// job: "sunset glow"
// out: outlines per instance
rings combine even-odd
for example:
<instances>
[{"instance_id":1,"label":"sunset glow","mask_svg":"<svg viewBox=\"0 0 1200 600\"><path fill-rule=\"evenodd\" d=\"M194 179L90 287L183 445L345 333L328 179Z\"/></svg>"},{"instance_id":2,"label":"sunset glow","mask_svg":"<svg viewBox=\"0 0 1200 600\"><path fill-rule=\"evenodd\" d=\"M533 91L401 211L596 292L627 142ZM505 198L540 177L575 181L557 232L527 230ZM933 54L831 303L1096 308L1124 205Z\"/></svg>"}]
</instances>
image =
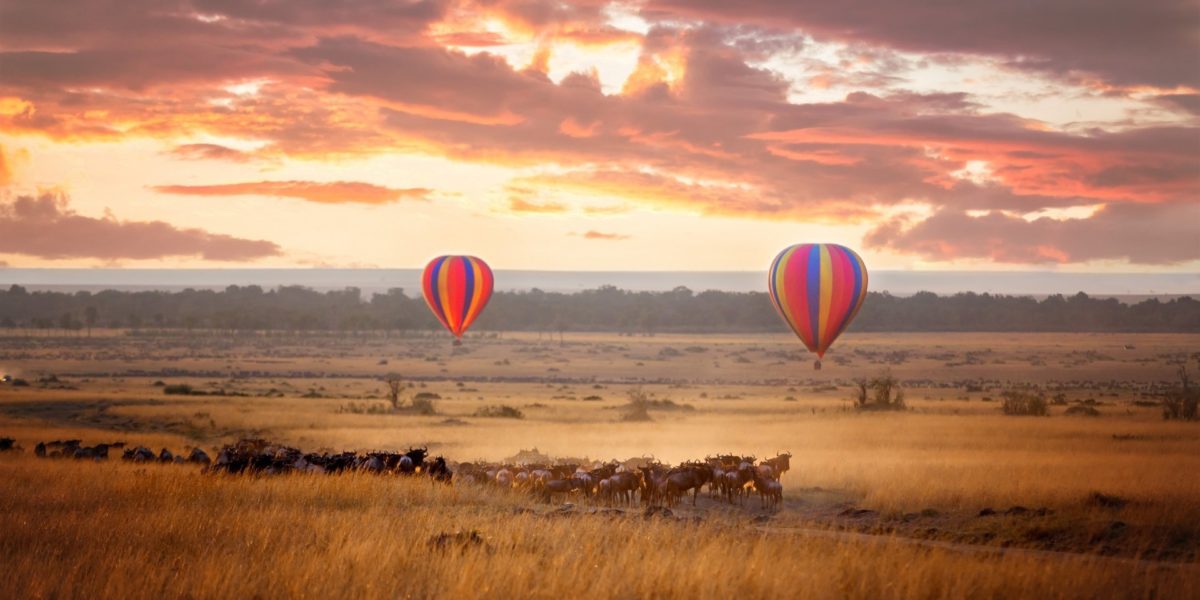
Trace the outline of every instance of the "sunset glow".
<instances>
[{"instance_id":1,"label":"sunset glow","mask_svg":"<svg viewBox=\"0 0 1200 600\"><path fill-rule=\"evenodd\" d=\"M874 269L1056 269L1095 271L1194 271L1200 268L1200 43L1195 3L1158 0L1147 3L1064 2L1062 11L1046 11L1036 3L855 3L683 0L549 2L538 0L317 1L50 2L4 0L0 8L0 266L347 266L418 267L440 254L480 255L497 269L762 269L781 248L800 242L832 242L855 248Z\"/></svg>"}]
</instances>

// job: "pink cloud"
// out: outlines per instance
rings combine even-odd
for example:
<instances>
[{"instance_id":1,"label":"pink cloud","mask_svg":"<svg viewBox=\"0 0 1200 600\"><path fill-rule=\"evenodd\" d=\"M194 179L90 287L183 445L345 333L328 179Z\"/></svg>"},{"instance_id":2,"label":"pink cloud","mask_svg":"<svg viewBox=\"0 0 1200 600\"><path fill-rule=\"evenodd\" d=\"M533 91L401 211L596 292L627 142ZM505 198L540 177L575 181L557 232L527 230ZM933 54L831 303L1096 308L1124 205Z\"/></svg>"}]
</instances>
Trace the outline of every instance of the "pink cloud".
<instances>
[{"instance_id":1,"label":"pink cloud","mask_svg":"<svg viewBox=\"0 0 1200 600\"><path fill-rule=\"evenodd\" d=\"M1124 260L1138 264L1171 264L1200 259L1200 246L1196 238L1196 224L1200 222L1200 205L1190 203L1178 206L1165 204L1120 204L1105 206L1090 217L1058 220L1046 217L1028 220L995 211L975 218L948 208L924 220L912 224L899 220L884 223L869 231L862 241L866 247L913 254L932 260L946 261L961 258L981 258L1003 263L1062 263L1098 260Z\"/></svg>"},{"instance_id":2,"label":"pink cloud","mask_svg":"<svg viewBox=\"0 0 1200 600\"><path fill-rule=\"evenodd\" d=\"M99 219L80 215L70 210L68 198L64 194L44 193L38 196L19 196L11 202L0 202L0 253L16 254L48 259L68 259L91 258L105 260L136 259L157 259L169 257L198 257L205 260L240 262L281 255L279 246L269 241L244 239L194 228L182 228L160 221L122 221L109 217Z\"/></svg>"},{"instance_id":3,"label":"pink cloud","mask_svg":"<svg viewBox=\"0 0 1200 600\"><path fill-rule=\"evenodd\" d=\"M426 200L432 191L425 188L392 188L361 182L260 181L228 184L204 185L164 185L152 187L156 191L169 194L203 196L231 196L254 195L297 198L317 203L330 204L358 203L363 204L381 204L392 203L402 200Z\"/></svg>"}]
</instances>

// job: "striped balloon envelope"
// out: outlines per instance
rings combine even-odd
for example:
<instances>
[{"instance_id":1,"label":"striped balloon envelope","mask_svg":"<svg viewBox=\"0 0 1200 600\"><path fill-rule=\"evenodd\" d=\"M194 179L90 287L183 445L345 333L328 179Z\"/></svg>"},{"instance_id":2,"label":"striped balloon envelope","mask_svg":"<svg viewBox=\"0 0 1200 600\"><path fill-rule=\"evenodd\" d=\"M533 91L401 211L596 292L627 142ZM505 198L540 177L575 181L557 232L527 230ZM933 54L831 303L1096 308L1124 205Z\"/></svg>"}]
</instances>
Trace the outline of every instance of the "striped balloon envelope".
<instances>
[{"instance_id":1,"label":"striped balloon envelope","mask_svg":"<svg viewBox=\"0 0 1200 600\"><path fill-rule=\"evenodd\" d=\"M483 310L492 295L493 287L493 273L484 260L471 256L442 256L432 260L425 268L422 280L424 298L434 315L458 340Z\"/></svg>"},{"instance_id":2,"label":"striped balloon envelope","mask_svg":"<svg viewBox=\"0 0 1200 600\"><path fill-rule=\"evenodd\" d=\"M864 303L867 293L868 274L864 262L853 250L837 244L799 244L788 247L777 256L770 267L768 284L770 296L778 312L809 350L821 357L853 319Z\"/></svg>"}]
</instances>

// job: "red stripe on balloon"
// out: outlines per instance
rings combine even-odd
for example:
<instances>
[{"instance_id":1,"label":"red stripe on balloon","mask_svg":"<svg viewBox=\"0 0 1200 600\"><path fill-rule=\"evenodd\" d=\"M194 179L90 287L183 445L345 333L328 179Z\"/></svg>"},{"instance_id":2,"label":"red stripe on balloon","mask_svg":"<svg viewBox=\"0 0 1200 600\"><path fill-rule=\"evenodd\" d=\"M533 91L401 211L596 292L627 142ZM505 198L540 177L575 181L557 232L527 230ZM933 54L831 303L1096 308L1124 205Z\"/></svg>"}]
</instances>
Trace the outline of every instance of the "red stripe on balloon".
<instances>
[{"instance_id":1,"label":"red stripe on balloon","mask_svg":"<svg viewBox=\"0 0 1200 600\"><path fill-rule=\"evenodd\" d=\"M783 268L785 269L784 282L787 291L788 309L797 328L797 333L808 349L815 352L814 337L811 325L810 310L808 299L809 294L805 269L812 249L812 244L804 244L791 255Z\"/></svg>"},{"instance_id":2,"label":"red stripe on balloon","mask_svg":"<svg viewBox=\"0 0 1200 600\"><path fill-rule=\"evenodd\" d=\"M853 292L853 272L849 262L849 257L843 247L830 245L830 253L834 275L832 280L833 292L829 315L830 321L823 350L827 349L840 332L850 309L851 299Z\"/></svg>"},{"instance_id":3,"label":"red stripe on balloon","mask_svg":"<svg viewBox=\"0 0 1200 600\"><path fill-rule=\"evenodd\" d=\"M447 293L448 299L447 306L447 320L450 324L451 332L457 336L461 336L462 330L462 299L465 289L464 259L456 256L448 259L443 268L448 269L447 276Z\"/></svg>"}]
</instances>

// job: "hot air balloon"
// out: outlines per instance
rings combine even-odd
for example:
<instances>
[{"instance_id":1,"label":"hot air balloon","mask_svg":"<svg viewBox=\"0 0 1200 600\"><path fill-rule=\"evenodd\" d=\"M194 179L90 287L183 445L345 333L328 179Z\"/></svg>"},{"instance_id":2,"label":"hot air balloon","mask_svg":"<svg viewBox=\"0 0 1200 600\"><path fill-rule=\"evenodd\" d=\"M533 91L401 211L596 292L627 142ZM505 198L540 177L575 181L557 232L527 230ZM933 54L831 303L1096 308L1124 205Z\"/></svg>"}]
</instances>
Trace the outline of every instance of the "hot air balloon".
<instances>
[{"instance_id":1,"label":"hot air balloon","mask_svg":"<svg viewBox=\"0 0 1200 600\"><path fill-rule=\"evenodd\" d=\"M799 244L788 247L777 256L770 267L768 285L770 296L779 314L810 350L818 355L813 368L821 369L820 359L834 341L853 319L864 303L867 293L868 274L864 262L853 250L837 244Z\"/></svg>"},{"instance_id":2,"label":"hot air balloon","mask_svg":"<svg viewBox=\"0 0 1200 600\"><path fill-rule=\"evenodd\" d=\"M471 256L442 256L432 260L425 268L422 280L424 298L434 315L456 338L455 345L461 344L461 337L483 310L489 300L493 290L493 273L484 260Z\"/></svg>"}]
</instances>

